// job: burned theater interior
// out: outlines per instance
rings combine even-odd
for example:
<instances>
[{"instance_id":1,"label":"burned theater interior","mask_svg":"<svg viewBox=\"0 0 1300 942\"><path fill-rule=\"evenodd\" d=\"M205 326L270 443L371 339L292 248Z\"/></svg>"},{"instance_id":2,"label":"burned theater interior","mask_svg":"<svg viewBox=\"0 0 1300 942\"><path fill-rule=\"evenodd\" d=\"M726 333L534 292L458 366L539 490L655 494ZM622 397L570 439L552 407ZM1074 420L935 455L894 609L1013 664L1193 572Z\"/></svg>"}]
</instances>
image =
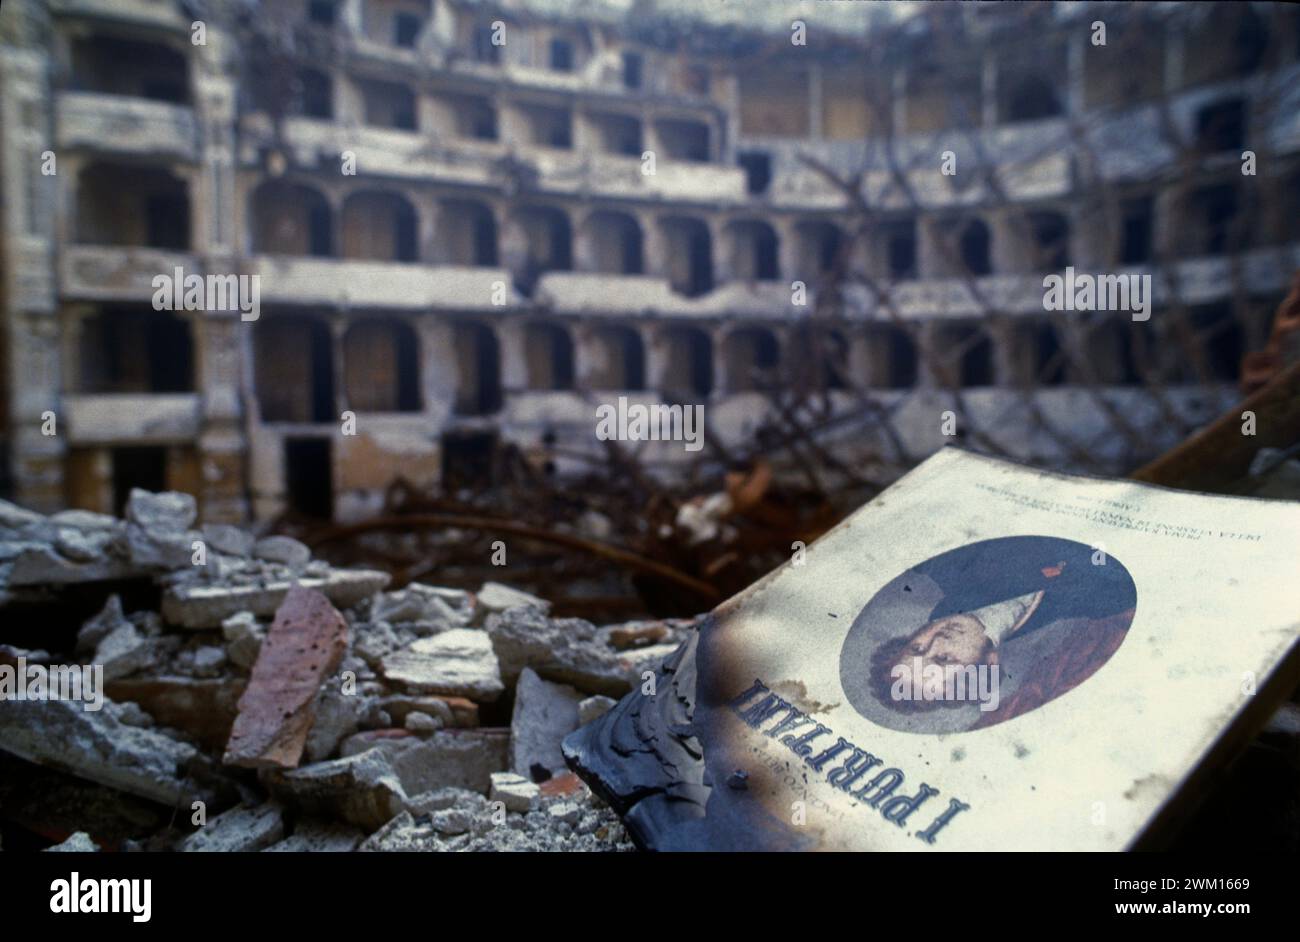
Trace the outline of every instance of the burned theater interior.
<instances>
[{"instance_id":1,"label":"burned theater interior","mask_svg":"<svg viewBox=\"0 0 1300 942\"><path fill-rule=\"evenodd\" d=\"M51 912L114 912L95 861L151 861L160 881L178 852L611 852L638 869L646 851L879 851L934 867L938 851L1220 854L1214 887L1101 883L1086 900L1097 911L1177 890L1178 906L1250 906L1239 859L1300 849L1300 5L1278 2L937 2L865 0L4 0L0 34L0 857L78 853L49 902Z\"/></svg>"}]
</instances>

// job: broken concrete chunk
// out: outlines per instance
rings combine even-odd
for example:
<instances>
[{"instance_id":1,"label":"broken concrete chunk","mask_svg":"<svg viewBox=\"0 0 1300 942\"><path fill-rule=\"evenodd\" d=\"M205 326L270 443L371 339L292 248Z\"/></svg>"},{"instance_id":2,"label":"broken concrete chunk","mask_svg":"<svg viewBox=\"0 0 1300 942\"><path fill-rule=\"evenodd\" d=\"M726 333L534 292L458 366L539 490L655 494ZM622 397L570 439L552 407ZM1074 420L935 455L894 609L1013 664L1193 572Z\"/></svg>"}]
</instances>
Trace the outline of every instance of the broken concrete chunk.
<instances>
[{"instance_id":1,"label":"broken concrete chunk","mask_svg":"<svg viewBox=\"0 0 1300 942\"><path fill-rule=\"evenodd\" d=\"M221 626L223 638L227 642L226 653L231 662L247 670L251 668L257 657L266 634L265 630L252 612L245 611L237 613L222 621Z\"/></svg>"},{"instance_id":2,"label":"broken concrete chunk","mask_svg":"<svg viewBox=\"0 0 1300 942\"><path fill-rule=\"evenodd\" d=\"M93 530L85 531L69 527L60 527L54 543L55 550L64 557L82 563L97 560L107 552L109 545L115 538L115 534L109 530Z\"/></svg>"},{"instance_id":3,"label":"broken concrete chunk","mask_svg":"<svg viewBox=\"0 0 1300 942\"><path fill-rule=\"evenodd\" d=\"M39 524L45 522L45 516L4 500L0 500L0 527L11 530L19 530L31 525Z\"/></svg>"},{"instance_id":4,"label":"broken concrete chunk","mask_svg":"<svg viewBox=\"0 0 1300 942\"><path fill-rule=\"evenodd\" d=\"M581 816L581 810L575 802L564 801L553 804L547 808L547 812L551 817L572 827L577 824Z\"/></svg>"},{"instance_id":5,"label":"broken concrete chunk","mask_svg":"<svg viewBox=\"0 0 1300 942\"><path fill-rule=\"evenodd\" d=\"M602 641L597 627L582 619L552 619L532 607L516 607L488 618L486 628L500 663L503 680L508 684L514 683L523 667L532 667L542 678L571 685L584 692L620 696L632 689L632 672L622 656Z\"/></svg>"},{"instance_id":6,"label":"broken concrete chunk","mask_svg":"<svg viewBox=\"0 0 1300 942\"><path fill-rule=\"evenodd\" d=\"M537 806L540 796L540 787L525 776L512 773L496 773L491 776L491 783L489 797L491 801L501 801L507 811L523 813L533 810Z\"/></svg>"},{"instance_id":7,"label":"broken concrete chunk","mask_svg":"<svg viewBox=\"0 0 1300 942\"><path fill-rule=\"evenodd\" d=\"M101 849L92 839L88 833L79 831L71 835L61 843L45 848L45 852L71 852L76 853L97 852Z\"/></svg>"},{"instance_id":8,"label":"broken concrete chunk","mask_svg":"<svg viewBox=\"0 0 1300 942\"><path fill-rule=\"evenodd\" d=\"M257 540L251 552L255 558L284 564L294 569L302 569L311 559L311 551L305 544L288 536L276 535Z\"/></svg>"},{"instance_id":9,"label":"broken concrete chunk","mask_svg":"<svg viewBox=\"0 0 1300 942\"><path fill-rule=\"evenodd\" d=\"M585 699L580 702L578 709L580 726L585 725L599 718L616 705L617 701L609 697L597 695Z\"/></svg>"},{"instance_id":10,"label":"broken concrete chunk","mask_svg":"<svg viewBox=\"0 0 1300 942\"><path fill-rule=\"evenodd\" d=\"M343 740L357 731L360 719L368 704L367 698L357 694L344 693L341 679L335 676L324 683L319 692L315 708L315 718L307 739L306 755L309 762L323 761L334 754Z\"/></svg>"},{"instance_id":11,"label":"broken concrete chunk","mask_svg":"<svg viewBox=\"0 0 1300 942\"><path fill-rule=\"evenodd\" d=\"M173 570L192 565L193 541L188 533L151 534L134 524L129 524L126 533L130 559L135 566L151 569Z\"/></svg>"},{"instance_id":12,"label":"broken concrete chunk","mask_svg":"<svg viewBox=\"0 0 1300 942\"><path fill-rule=\"evenodd\" d=\"M114 556L102 556L90 562L80 563L66 559L49 546L40 545L25 548L14 558L7 585L14 587L74 584L86 582L113 581L131 578L140 575L139 570L128 561Z\"/></svg>"},{"instance_id":13,"label":"broken concrete chunk","mask_svg":"<svg viewBox=\"0 0 1300 942\"><path fill-rule=\"evenodd\" d=\"M226 651L223 647L212 645L206 645L193 650L193 672L195 677L206 678L219 676L227 661Z\"/></svg>"},{"instance_id":14,"label":"broken concrete chunk","mask_svg":"<svg viewBox=\"0 0 1300 942\"><path fill-rule=\"evenodd\" d=\"M197 756L195 748L153 731L122 724L115 704L105 701L101 710L89 712L81 702L70 700L14 700L0 707L0 748L31 762L66 771L81 778L171 806L203 797L200 790L182 778L182 768Z\"/></svg>"},{"instance_id":15,"label":"broken concrete chunk","mask_svg":"<svg viewBox=\"0 0 1300 942\"><path fill-rule=\"evenodd\" d=\"M443 722L438 718L425 713L412 711L407 716L404 723L404 728L413 732L422 733L435 732L443 727Z\"/></svg>"},{"instance_id":16,"label":"broken concrete chunk","mask_svg":"<svg viewBox=\"0 0 1300 942\"><path fill-rule=\"evenodd\" d=\"M496 699L504 689L491 639L484 631L473 629L454 629L431 637L418 640L407 647L384 657L381 663L381 673L387 680L400 685L410 692L462 696L478 701L489 702Z\"/></svg>"},{"instance_id":17,"label":"broken concrete chunk","mask_svg":"<svg viewBox=\"0 0 1300 942\"><path fill-rule=\"evenodd\" d=\"M120 598L117 594L111 594L100 612L84 623L77 636L75 651L80 654L93 652L105 638L115 630L129 623L124 614Z\"/></svg>"},{"instance_id":18,"label":"broken concrete chunk","mask_svg":"<svg viewBox=\"0 0 1300 942\"><path fill-rule=\"evenodd\" d=\"M137 488L131 488L125 510L126 520L152 534L176 533L188 530L195 520L197 513L196 501L192 495L180 492L167 492L153 493Z\"/></svg>"},{"instance_id":19,"label":"broken concrete chunk","mask_svg":"<svg viewBox=\"0 0 1300 942\"><path fill-rule=\"evenodd\" d=\"M198 534L188 531L197 514L195 498L191 495L178 492L151 493L134 487L128 498L126 509L126 537L131 562L138 566L157 569L178 569L191 564L193 540L198 538Z\"/></svg>"},{"instance_id":20,"label":"broken concrete chunk","mask_svg":"<svg viewBox=\"0 0 1300 942\"><path fill-rule=\"evenodd\" d=\"M99 642L93 657L94 663L102 665L104 680L113 680L128 676L153 665L156 660L156 650L151 640L143 636L131 622L124 621Z\"/></svg>"},{"instance_id":21,"label":"broken concrete chunk","mask_svg":"<svg viewBox=\"0 0 1300 942\"><path fill-rule=\"evenodd\" d=\"M82 530L120 530L121 522L115 517L109 514L77 509L70 509L57 512L49 517L49 523L59 527L64 527Z\"/></svg>"},{"instance_id":22,"label":"broken concrete chunk","mask_svg":"<svg viewBox=\"0 0 1300 942\"><path fill-rule=\"evenodd\" d=\"M282 812L279 806L273 803L267 803L255 808L238 808L225 812L214 818L180 843L177 849L183 852L248 852L260 850L280 840L284 834L284 824Z\"/></svg>"},{"instance_id":23,"label":"broken concrete chunk","mask_svg":"<svg viewBox=\"0 0 1300 942\"><path fill-rule=\"evenodd\" d=\"M262 852L340 852L344 853L354 851L366 836L359 830L353 827L315 822L301 822L295 829L293 834L267 848Z\"/></svg>"},{"instance_id":24,"label":"broken concrete chunk","mask_svg":"<svg viewBox=\"0 0 1300 942\"><path fill-rule=\"evenodd\" d=\"M578 705L582 698L573 688L543 680L531 669L523 668L516 689L511 728L511 768L518 774L535 779L543 769L546 777L566 769L560 746L563 738L579 726Z\"/></svg>"},{"instance_id":25,"label":"broken concrete chunk","mask_svg":"<svg viewBox=\"0 0 1300 942\"><path fill-rule=\"evenodd\" d=\"M242 611L249 611L258 616L269 617L275 613L295 583L280 581L263 585L217 586L195 583L170 587L163 595L162 615L169 624L188 629L218 629L226 618ZM319 590L337 607L345 609L354 606L388 584L390 577L387 573L365 570L331 570L328 576L321 578L302 578L296 584L304 588Z\"/></svg>"},{"instance_id":26,"label":"broken concrete chunk","mask_svg":"<svg viewBox=\"0 0 1300 942\"><path fill-rule=\"evenodd\" d=\"M544 613L550 611L550 602L533 595L500 583L491 581L484 584L477 594L477 602L487 614L499 613L518 606L530 606Z\"/></svg>"},{"instance_id":27,"label":"broken concrete chunk","mask_svg":"<svg viewBox=\"0 0 1300 942\"><path fill-rule=\"evenodd\" d=\"M476 609L473 597L462 590L443 588L413 583L401 590L377 594L373 600L370 617L374 621L396 624L409 623L423 623L435 631L468 626L473 622Z\"/></svg>"},{"instance_id":28,"label":"broken concrete chunk","mask_svg":"<svg viewBox=\"0 0 1300 942\"><path fill-rule=\"evenodd\" d=\"M209 549L227 555L244 558L248 557L252 554L255 541L253 535L238 527L224 524L205 524L201 529L202 538Z\"/></svg>"},{"instance_id":29,"label":"broken concrete chunk","mask_svg":"<svg viewBox=\"0 0 1300 942\"><path fill-rule=\"evenodd\" d=\"M335 671L347 647L347 626L342 616L321 593L296 586L289 591L274 620L252 670L248 686L239 702L239 710L223 760L227 764L258 768L291 768L299 764L314 717L314 707L321 682Z\"/></svg>"},{"instance_id":30,"label":"broken concrete chunk","mask_svg":"<svg viewBox=\"0 0 1300 942\"><path fill-rule=\"evenodd\" d=\"M272 772L265 778L266 784L277 797L309 814L331 818L341 818L370 833L402 812L407 802L407 795L383 751L372 749L364 752L286 772Z\"/></svg>"},{"instance_id":31,"label":"broken concrete chunk","mask_svg":"<svg viewBox=\"0 0 1300 942\"><path fill-rule=\"evenodd\" d=\"M477 729L473 730L441 730L427 737L418 737L406 731L381 731L359 733L344 742L340 750L346 756L377 749L385 755L407 794L412 795L443 787L465 788L486 795L490 787L492 773L508 769L509 731L504 729Z\"/></svg>"}]
</instances>

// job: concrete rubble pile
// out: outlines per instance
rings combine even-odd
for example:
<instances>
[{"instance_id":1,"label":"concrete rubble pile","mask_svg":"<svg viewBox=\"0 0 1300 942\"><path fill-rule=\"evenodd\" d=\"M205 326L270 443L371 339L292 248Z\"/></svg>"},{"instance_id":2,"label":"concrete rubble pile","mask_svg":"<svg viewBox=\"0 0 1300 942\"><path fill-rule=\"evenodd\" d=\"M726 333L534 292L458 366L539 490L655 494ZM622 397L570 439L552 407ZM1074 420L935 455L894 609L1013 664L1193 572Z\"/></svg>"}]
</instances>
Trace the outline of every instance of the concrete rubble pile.
<instances>
[{"instance_id":1,"label":"concrete rubble pile","mask_svg":"<svg viewBox=\"0 0 1300 942\"><path fill-rule=\"evenodd\" d=\"M496 582L474 592L415 583L391 592L386 572L335 569L284 535L257 538L233 526L195 526L196 506L187 494L132 491L124 520L75 510L44 516L0 501L0 664L58 669L72 664L102 667L102 708L76 701L31 699L0 702L0 826L7 841L56 850L628 850L632 846L618 818L564 766L559 742L641 684L694 628L689 620L646 621L606 627L549 615L549 603ZM75 602L89 617L67 618Z\"/></svg>"}]
</instances>

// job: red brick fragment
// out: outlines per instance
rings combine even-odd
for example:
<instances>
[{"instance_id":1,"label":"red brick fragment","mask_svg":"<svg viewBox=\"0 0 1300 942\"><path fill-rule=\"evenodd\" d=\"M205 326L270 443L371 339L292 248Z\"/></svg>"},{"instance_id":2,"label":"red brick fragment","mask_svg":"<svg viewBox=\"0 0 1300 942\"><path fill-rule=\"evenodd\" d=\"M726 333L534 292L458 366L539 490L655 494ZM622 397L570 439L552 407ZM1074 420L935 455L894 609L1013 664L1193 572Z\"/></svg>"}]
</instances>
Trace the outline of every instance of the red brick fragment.
<instances>
[{"instance_id":1,"label":"red brick fragment","mask_svg":"<svg viewBox=\"0 0 1300 942\"><path fill-rule=\"evenodd\" d=\"M237 714L223 760L225 764L256 768L295 768L299 764L314 718L315 703L321 683L336 670L346 650L348 632L345 620L322 593L294 585L280 605L253 667L247 688L239 701Z\"/></svg>"},{"instance_id":2,"label":"red brick fragment","mask_svg":"<svg viewBox=\"0 0 1300 942\"><path fill-rule=\"evenodd\" d=\"M542 795L554 797L572 795L580 791L585 787L582 781L575 773L566 772L541 783L539 789Z\"/></svg>"}]
</instances>

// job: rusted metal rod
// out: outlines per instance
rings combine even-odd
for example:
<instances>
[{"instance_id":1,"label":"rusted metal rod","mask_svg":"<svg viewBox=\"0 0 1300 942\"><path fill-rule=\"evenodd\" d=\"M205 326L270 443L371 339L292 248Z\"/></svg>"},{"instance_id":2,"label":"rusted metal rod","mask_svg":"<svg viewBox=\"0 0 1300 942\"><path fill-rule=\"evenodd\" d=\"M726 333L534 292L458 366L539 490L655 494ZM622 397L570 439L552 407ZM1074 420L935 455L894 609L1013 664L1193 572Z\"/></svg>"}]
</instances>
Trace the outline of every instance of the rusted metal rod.
<instances>
[{"instance_id":1,"label":"rusted metal rod","mask_svg":"<svg viewBox=\"0 0 1300 942\"><path fill-rule=\"evenodd\" d=\"M717 600L721 595L715 587L667 565L621 548L597 541L568 534L549 531L514 522L485 517L435 513L418 513L405 515L393 515L334 528L306 541L312 548L360 534L383 530L437 528L457 528L507 534L561 546L607 559L621 565L657 576L689 590L706 599Z\"/></svg>"}]
</instances>

